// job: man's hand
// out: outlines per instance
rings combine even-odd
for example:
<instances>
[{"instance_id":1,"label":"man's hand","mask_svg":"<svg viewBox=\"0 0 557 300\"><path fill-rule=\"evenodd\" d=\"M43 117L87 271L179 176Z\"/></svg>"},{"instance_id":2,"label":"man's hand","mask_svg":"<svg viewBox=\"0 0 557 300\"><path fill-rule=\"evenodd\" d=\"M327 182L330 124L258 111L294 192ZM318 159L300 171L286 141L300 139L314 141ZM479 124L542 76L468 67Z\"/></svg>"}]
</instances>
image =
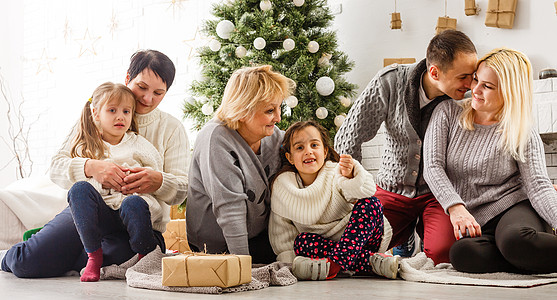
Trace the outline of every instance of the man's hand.
<instances>
[{"instance_id":1,"label":"man's hand","mask_svg":"<svg viewBox=\"0 0 557 300\"><path fill-rule=\"evenodd\" d=\"M149 168L138 167L129 169L130 173L124 179L125 184L122 188L122 193L125 194L140 193L147 194L151 194L158 190L161 186L163 180L162 173L153 170Z\"/></svg>"},{"instance_id":2,"label":"man's hand","mask_svg":"<svg viewBox=\"0 0 557 300\"><path fill-rule=\"evenodd\" d=\"M92 177L101 184L103 188L116 190L120 192L125 183L124 178L126 177L126 173L128 169L111 162L104 161L92 159L88 159L85 164L84 170L86 177Z\"/></svg>"},{"instance_id":3,"label":"man's hand","mask_svg":"<svg viewBox=\"0 0 557 300\"><path fill-rule=\"evenodd\" d=\"M342 176L349 178L353 178L354 176L354 171L353 173L354 167L354 162L351 156L351 155L346 154L342 154L340 155L339 164L339 170Z\"/></svg>"}]
</instances>

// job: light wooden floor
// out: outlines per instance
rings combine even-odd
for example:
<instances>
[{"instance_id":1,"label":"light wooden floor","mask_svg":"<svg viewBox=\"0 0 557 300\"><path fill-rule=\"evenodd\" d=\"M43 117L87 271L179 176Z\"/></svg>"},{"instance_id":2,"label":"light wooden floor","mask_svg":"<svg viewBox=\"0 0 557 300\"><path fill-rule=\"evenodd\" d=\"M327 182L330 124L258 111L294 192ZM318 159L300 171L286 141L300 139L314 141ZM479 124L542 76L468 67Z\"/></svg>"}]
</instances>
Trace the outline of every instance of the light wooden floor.
<instances>
[{"instance_id":1,"label":"light wooden floor","mask_svg":"<svg viewBox=\"0 0 557 300\"><path fill-rule=\"evenodd\" d=\"M216 296L212 295L189 294L147 290L128 287L123 280L102 281L94 283L81 283L78 277L67 277L43 279L19 279L12 274L0 271L0 299L115 299L189 299L214 299L218 297L250 299L335 299L341 300L382 299L425 299L429 300L438 299L535 299L544 300L557 298L557 284L553 284L530 288L501 288L430 284L409 282L400 279L392 280L377 278L346 278L315 282L299 282L291 286L283 287L271 287L261 290Z\"/></svg>"}]
</instances>

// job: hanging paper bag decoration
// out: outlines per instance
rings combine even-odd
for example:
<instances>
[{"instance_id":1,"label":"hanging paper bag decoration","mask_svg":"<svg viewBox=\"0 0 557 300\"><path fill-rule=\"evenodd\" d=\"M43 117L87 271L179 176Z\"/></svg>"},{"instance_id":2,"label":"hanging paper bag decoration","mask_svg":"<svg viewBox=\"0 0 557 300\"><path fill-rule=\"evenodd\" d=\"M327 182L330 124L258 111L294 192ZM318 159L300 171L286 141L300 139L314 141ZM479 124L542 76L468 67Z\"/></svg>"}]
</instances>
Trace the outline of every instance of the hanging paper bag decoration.
<instances>
[{"instance_id":1,"label":"hanging paper bag decoration","mask_svg":"<svg viewBox=\"0 0 557 300\"><path fill-rule=\"evenodd\" d=\"M477 6L476 5L475 0L465 0L465 15L468 16L477 15L479 10Z\"/></svg>"},{"instance_id":2,"label":"hanging paper bag decoration","mask_svg":"<svg viewBox=\"0 0 557 300\"><path fill-rule=\"evenodd\" d=\"M438 34L445 30L452 29L456 30L457 19L444 16L446 17L439 17L438 20L436 28L436 34Z\"/></svg>"},{"instance_id":3,"label":"hanging paper bag decoration","mask_svg":"<svg viewBox=\"0 0 557 300\"><path fill-rule=\"evenodd\" d=\"M401 22L402 24L400 13L396 12L397 11L396 6L396 0L394 2L395 4L394 11L391 15L391 21L390 28L393 29L401 29Z\"/></svg>"},{"instance_id":4,"label":"hanging paper bag decoration","mask_svg":"<svg viewBox=\"0 0 557 300\"><path fill-rule=\"evenodd\" d=\"M391 14L391 29L401 29L401 20L400 13L399 13L396 12Z\"/></svg>"},{"instance_id":5,"label":"hanging paper bag decoration","mask_svg":"<svg viewBox=\"0 0 557 300\"><path fill-rule=\"evenodd\" d=\"M517 4L518 0L489 0L488 5L487 13L486 14L485 25L489 27L493 27L511 29L513 26Z\"/></svg>"}]
</instances>

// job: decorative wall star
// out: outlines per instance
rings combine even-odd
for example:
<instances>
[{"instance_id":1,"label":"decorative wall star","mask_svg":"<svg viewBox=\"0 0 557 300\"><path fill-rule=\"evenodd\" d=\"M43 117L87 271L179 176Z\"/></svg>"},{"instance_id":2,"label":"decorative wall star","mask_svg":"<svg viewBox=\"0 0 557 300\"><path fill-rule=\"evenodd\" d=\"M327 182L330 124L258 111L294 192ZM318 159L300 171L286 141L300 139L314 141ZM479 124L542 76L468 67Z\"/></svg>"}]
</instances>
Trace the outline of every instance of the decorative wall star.
<instances>
[{"instance_id":1,"label":"decorative wall star","mask_svg":"<svg viewBox=\"0 0 557 300\"><path fill-rule=\"evenodd\" d=\"M112 39L114 39L114 35L117 30L119 26L118 20L116 19L116 15L114 11L113 9L111 19L109 25L109 32L111 33L112 37Z\"/></svg>"},{"instance_id":2,"label":"decorative wall star","mask_svg":"<svg viewBox=\"0 0 557 300\"><path fill-rule=\"evenodd\" d=\"M66 44L71 37L72 35L72 30L69 24L69 21L67 17L66 16L65 25L64 23L64 28L63 33L64 31L64 38Z\"/></svg>"},{"instance_id":3,"label":"decorative wall star","mask_svg":"<svg viewBox=\"0 0 557 300\"><path fill-rule=\"evenodd\" d=\"M79 57L80 57L87 52L91 52L92 54L96 56L97 54L95 49L95 45L97 41L102 37L100 36L94 37L93 38L89 32L88 28L87 28L82 39L77 39L76 42L80 43L80 50Z\"/></svg>"},{"instance_id":4,"label":"decorative wall star","mask_svg":"<svg viewBox=\"0 0 557 300\"><path fill-rule=\"evenodd\" d=\"M201 47L206 45L208 43L209 39L202 35L199 29L198 25L192 39L188 39L183 41L189 49L188 56L188 61L197 54L197 49Z\"/></svg>"},{"instance_id":5,"label":"decorative wall star","mask_svg":"<svg viewBox=\"0 0 557 300\"><path fill-rule=\"evenodd\" d=\"M56 57L52 57L48 56L46 48L43 48L41 56L37 59L34 60L39 62L38 63L38 67L36 73L37 74L44 70L48 70L51 73L53 73L51 64L55 59L56 61Z\"/></svg>"},{"instance_id":6,"label":"decorative wall star","mask_svg":"<svg viewBox=\"0 0 557 300\"><path fill-rule=\"evenodd\" d=\"M166 3L170 3L170 4L167 9L172 8L173 13L173 17L175 17L176 12L182 10L183 8L183 3L189 0L170 0L170 1Z\"/></svg>"}]
</instances>

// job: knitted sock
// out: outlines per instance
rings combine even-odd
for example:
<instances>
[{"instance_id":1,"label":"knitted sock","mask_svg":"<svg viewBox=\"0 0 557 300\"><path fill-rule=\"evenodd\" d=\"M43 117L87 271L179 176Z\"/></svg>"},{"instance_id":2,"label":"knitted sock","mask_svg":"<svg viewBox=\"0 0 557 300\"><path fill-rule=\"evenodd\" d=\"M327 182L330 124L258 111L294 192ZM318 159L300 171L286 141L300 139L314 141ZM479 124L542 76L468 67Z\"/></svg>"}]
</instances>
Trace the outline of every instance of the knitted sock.
<instances>
[{"instance_id":1,"label":"knitted sock","mask_svg":"<svg viewBox=\"0 0 557 300\"><path fill-rule=\"evenodd\" d=\"M80 278L82 282L94 282L99 281L100 277L100 271L103 261L103 257L102 248L100 248L92 253L88 253L88 261L83 273Z\"/></svg>"},{"instance_id":2,"label":"knitted sock","mask_svg":"<svg viewBox=\"0 0 557 300\"><path fill-rule=\"evenodd\" d=\"M326 279L331 279L337 276L338 273L341 269L340 265L334 262L329 258L327 258L327 260L330 264L329 271L328 275Z\"/></svg>"}]
</instances>

